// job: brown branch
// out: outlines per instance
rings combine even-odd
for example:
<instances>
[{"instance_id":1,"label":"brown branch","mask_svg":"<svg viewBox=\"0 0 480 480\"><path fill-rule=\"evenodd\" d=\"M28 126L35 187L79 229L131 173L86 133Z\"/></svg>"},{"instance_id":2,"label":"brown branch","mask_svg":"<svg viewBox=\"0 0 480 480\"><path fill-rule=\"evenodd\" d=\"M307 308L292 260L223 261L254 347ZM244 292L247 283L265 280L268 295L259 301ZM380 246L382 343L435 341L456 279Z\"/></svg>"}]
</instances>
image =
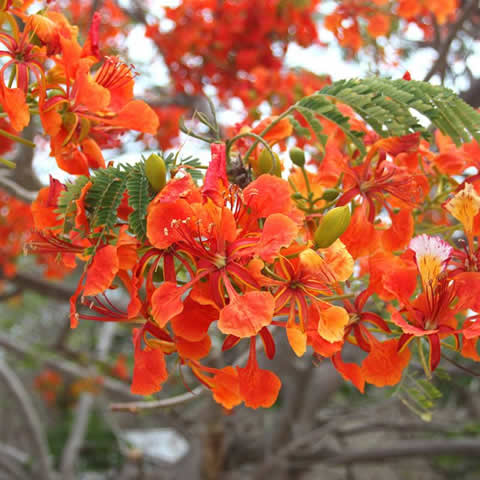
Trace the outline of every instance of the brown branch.
<instances>
[{"instance_id":1,"label":"brown branch","mask_svg":"<svg viewBox=\"0 0 480 480\"><path fill-rule=\"evenodd\" d=\"M480 78L473 81L468 89L461 93L460 95L463 100L474 108L480 108Z\"/></svg>"},{"instance_id":2,"label":"brown branch","mask_svg":"<svg viewBox=\"0 0 480 480\"><path fill-rule=\"evenodd\" d=\"M0 360L0 376L6 384L8 389L15 398L16 404L19 409L19 413L23 418L29 430L31 442L35 450L36 464L38 467L38 478L45 480L53 480L53 475L48 455L46 436L36 410L35 409L30 396L23 386L17 376L3 360Z\"/></svg>"},{"instance_id":3,"label":"brown branch","mask_svg":"<svg viewBox=\"0 0 480 480\"><path fill-rule=\"evenodd\" d=\"M66 480L70 479L75 480L75 468L81 448L84 442L86 434L91 411L94 405L95 398L92 393L85 392L81 394L80 398L75 408L74 417L68 438L62 453L60 468L62 478ZM111 346L117 326L115 323L104 323L101 327L96 348L97 353L100 361L105 361Z\"/></svg>"},{"instance_id":4,"label":"brown branch","mask_svg":"<svg viewBox=\"0 0 480 480\"><path fill-rule=\"evenodd\" d=\"M19 287L16 287L16 288L9 292L4 293L0 294L0 302L4 302L9 300L17 296L22 293L23 289Z\"/></svg>"},{"instance_id":5,"label":"brown branch","mask_svg":"<svg viewBox=\"0 0 480 480\"><path fill-rule=\"evenodd\" d=\"M374 448L358 449L340 453L331 457L321 459L316 455L316 461L323 461L330 465L337 465L371 463L381 460L394 459L399 459L407 457L432 457L442 455L477 456L480 452L480 443L478 439L470 438L455 438L457 439L434 440L430 438L428 442L424 440L415 440L401 441L390 446L378 446Z\"/></svg>"},{"instance_id":6,"label":"brown branch","mask_svg":"<svg viewBox=\"0 0 480 480\"><path fill-rule=\"evenodd\" d=\"M119 403L112 403L109 408L113 411L127 411L133 413L138 413L147 410L149 410L174 407L188 402L192 400L197 399L208 391L201 385L191 391L165 399L149 401L142 401Z\"/></svg>"},{"instance_id":7,"label":"brown branch","mask_svg":"<svg viewBox=\"0 0 480 480\"><path fill-rule=\"evenodd\" d=\"M426 75L423 81L429 81L433 76L447 66L447 59L450 48L453 42L457 36L466 20L469 18L478 5L478 0L472 0L466 4L461 14L456 21L452 24L450 26L449 32L438 53L438 57Z\"/></svg>"},{"instance_id":8,"label":"brown branch","mask_svg":"<svg viewBox=\"0 0 480 480\"><path fill-rule=\"evenodd\" d=\"M38 191L30 191L26 189L10 177L12 176L7 176L8 171L3 169L0 172L0 188L5 191L10 195L26 203L32 203L37 196Z\"/></svg>"},{"instance_id":9,"label":"brown branch","mask_svg":"<svg viewBox=\"0 0 480 480\"><path fill-rule=\"evenodd\" d=\"M92 376L92 370L87 368L82 367L70 361L66 360L51 352L42 352L40 360L44 365L60 372L68 376L76 378L88 378ZM124 383L109 377L104 377L101 385L103 389L114 396L132 400L139 397L132 394L128 386ZM35 356L34 345L31 350L21 346L19 341L12 339L7 335L0 332L0 346L6 349L10 352L22 358L31 358Z\"/></svg>"},{"instance_id":10,"label":"brown branch","mask_svg":"<svg viewBox=\"0 0 480 480\"><path fill-rule=\"evenodd\" d=\"M32 290L40 294L56 300L67 302L74 293L74 289L63 285L59 283L55 283L44 280L37 275L30 274L21 272L17 272L15 276L10 278L3 275L0 269L0 279L4 279L18 286L19 288Z\"/></svg>"}]
</instances>

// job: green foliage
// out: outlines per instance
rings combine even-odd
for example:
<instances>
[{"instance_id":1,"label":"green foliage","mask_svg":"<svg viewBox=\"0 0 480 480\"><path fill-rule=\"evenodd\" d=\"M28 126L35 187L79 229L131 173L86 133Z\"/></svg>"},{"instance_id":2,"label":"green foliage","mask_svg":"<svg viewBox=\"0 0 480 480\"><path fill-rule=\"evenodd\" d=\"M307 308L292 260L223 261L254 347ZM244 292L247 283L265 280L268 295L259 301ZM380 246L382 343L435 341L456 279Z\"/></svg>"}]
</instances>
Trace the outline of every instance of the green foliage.
<instances>
[{"instance_id":1,"label":"green foliage","mask_svg":"<svg viewBox=\"0 0 480 480\"><path fill-rule=\"evenodd\" d=\"M64 233L68 233L74 227L74 217L77 210L75 201L79 199L82 189L90 179L92 185L87 194L85 203L89 218L91 228L101 227L103 229L97 235L102 237L118 225L118 213L124 194L128 193L128 205L134 210L129 214L128 221L129 230L142 242L146 237L146 220L147 206L154 196L146 176L144 163L143 161L133 165L123 164L93 171L91 178L80 176L72 183L66 184L66 190L61 194L57 211L64 219ZM201 164L199 159L188 157L177 163L178 159L171 153L166 159L167 166L171 168L185 167L194 179L199 177Z\"/></svg>"},{"instance_id":2,"label":"green foliage","mask_svg":"<svg viewBox=\"0 0 480 480\"><path fill-rule=\"evenodd\" d=\"M203 174L202 169L204 168L201 163L200 159L189 156L178 160L178 151L176 154L170 153L164 160L167 166L167 169L171 171L176 168L181 167L185 168L194 180L200 180L203 178Z\"/></svg>"},{"instance_id":3,"label":"green foliage","mask_svg":"<svg viewBox=\"0 0 480 480\"><path fill-rule=\"evenodd\" d=\"M66 188L59 197L57 212L64 215L63 231L67 233L73 228L72 217L76 211L76 206L75 201L80 197L82 188L88 183L88 177L82 175L76 178L75 182L67 183Z\"/></svg>"},{"instance_id":4,"label":"green foliage","mask_svg":"<svg viewBox=\"0 0 480 480\"><path fill-rule=\"evenodd\" d=\"M429 422L432 417L432 412L436 404L443 396L442 392L434 385L432 379L418 378L417 374L406 374L399 385L394 388L394 393L409 409L423 420Z\"/></svg>"},{"instance_id":5,"label":"green foliage","mask_svg":"<svg viewBox=\"0 0 480 480\"><path fill-rule=\"evenodd\" d=\"M126 185L129 195L128 204L133 210L129 215L128 220L130 229L142 243L146 238L146 219L147 207L151 197L149 191L149 183L145 173L145 167L143 162L138 162L132 171L132 173L127 180Z\"/></svg>"},{"instance_id":6,"label":"green foliage","mask_svg":"<svg viewBox=\"0 0 480 480\"><path fill-rule=\"evenodd\" d=\"M117 467L122 464L122 457L117 440L109 425L105 422L104 417L101 413L95 410L89 420L86 437L80 457L80 463L79 467L81 471L102 471ZM73 414L71 409L67 409L69 410L61 417L61 421L57 421L48 429L47 434L50 451L54 458L54 463L57 468L60 463L62 452L71 430L73 421Z\"/></svg>"},{"instance_id":7,"label":"green foliage","mask_svg":"<svg viewBox=\"0 0 480 480\"><path fill-rule=\"evenodd\" d=\"M362 142L363 132L352 129L349 118L342 114L334 103L340 102L350 107L382 137L401 136L417 132L429 140L430 134L427 128L421 125L419 118L411 112L415 111L424 116L443 133L451 137L457 145L473 138L480 142L480 113L461 100L454 92L446 88L419 81L393 80L374 77L362 80L356 79L338 81L325 87L318 92L299 101L293 108L305 118L319 139L325 140L320 122L315 122L317 115L333 122L340 128L362 153L366 152Z\"/></svg>"}]
</instances>

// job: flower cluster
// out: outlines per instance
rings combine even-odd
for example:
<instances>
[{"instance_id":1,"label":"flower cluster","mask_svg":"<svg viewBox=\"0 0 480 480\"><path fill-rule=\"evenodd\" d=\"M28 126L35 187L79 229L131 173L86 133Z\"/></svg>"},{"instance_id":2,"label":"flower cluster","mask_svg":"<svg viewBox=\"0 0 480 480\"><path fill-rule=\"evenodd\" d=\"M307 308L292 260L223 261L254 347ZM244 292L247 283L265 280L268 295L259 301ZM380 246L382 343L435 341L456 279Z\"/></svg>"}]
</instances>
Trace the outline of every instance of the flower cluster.
<instances>
[{"instance_id":1,"label":"flower cluster","mask_svg":"<svg viewBox=\"0 0 480 480\"><path fill-rule=\"evenodd\" d=\"M380 387L398 384L414 355L419 356L428 376L437 368L443 348L457 350L469 358L477 358L475 347L480 330L476 322L478 305L480 255L476 241L480 197L470 181L447 193L440 208L444 214L437 222L428 199L445 180L435 167L442 153L432 154L417 132L403 137L380 138L364 125L366 155L350 149L347 137L324 122L331 130L320 165L313 156L314 171L305 169L305 153L297 148L289 151L294 166L287 181L281 178L282 160L269 147L293 135L290 118L272 117L226 142L212 142L210 164L201 185L192 180L192 167L167 164L157 155L150 156L144 166L152 194L145 209L144 234L131 232L131 191L123 195L114 224L99 225L93 177L69 187L54 181L40 195L33 208L39 239L31 244L38 251L56 251L67 266L79 259L87 265L71 303L71 321L73 328L82 320L127 322L137 325L133 330L134 364L132 391L143 396L160 390L175 364L165 360L172 355L212 392L213 398L229 410L242 402L251 408L268 407L275 403L282 383L277 375L259 362L259 355L274 359L278 338L284 334L294 354L301 357L310 351L317 358L329 357L340 374L363 392L367 383ZM247 153L253 177L241 189L226 169L242 151ZM210 357L244 345L249 353L245 362L211 366ZM440 237L424 233L414 236L419 225L432 231L463 231L467 240L462 250ZM113 304L107 292L121 284L129 294L129 301L124 311ZM364 352L360 363L346 361L342 354L348 344ZM58 210L65 196L71 195L69 207ZM261 148L253 144L260 135L265 143Z\"/></svg>"},{"instance_id":2,"label":"flower cluster","mask_svg":"<svg viewBox=\"0 0 480 480\"><path fill-rule=\"evenodd\" d=\"M32 114L39 114L45 134L50 138L51 155L55 157L59 167L71 174L88 174L90 168L105 167L102 148L115 146L121 133L131 130L143 133L156 134L159 123L157 115L145 102L133 99L134 70L116 57L103 55L100 51L100 29L102 18L100 13L94 13L86 41L82 47L78 40L78 27L71 25L62 14L54 10L48 10L28 15L26 8L29 2L6 2L4 4L1 20L2 29L0 35L2 66L0 70L0 103L8 121L7 129L3 126L0 135L26 143L18 134L30 123Z\"/></svg>"}]
</instances>

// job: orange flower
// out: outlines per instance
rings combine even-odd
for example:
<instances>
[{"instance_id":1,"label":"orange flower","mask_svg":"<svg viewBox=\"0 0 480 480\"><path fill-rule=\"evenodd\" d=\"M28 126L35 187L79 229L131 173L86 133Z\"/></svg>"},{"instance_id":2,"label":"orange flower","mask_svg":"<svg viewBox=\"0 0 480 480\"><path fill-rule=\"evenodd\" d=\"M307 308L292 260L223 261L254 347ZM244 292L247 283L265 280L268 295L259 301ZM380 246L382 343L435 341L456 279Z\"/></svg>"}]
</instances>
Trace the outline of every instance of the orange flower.
<instances>
[{"instance_id":1,"label":"orange flower","mask_svg":"<svg viewBox=\"0 0 480 480\"><path fill-rule=\"evenodd\" d=\"M61 168L70 173L88 175L88 168L104 167L104 160L100 149L93 137L107 131L109 137L125 130L136 130L141 132L154 134L158 127L158 118L152 109L143 101L133 100L133 83L134 75L130 68L116 58L107 57L94 76L89 73L92 63L91 57L82 58L80 48L73 40L68 40L61 37L64 62L62 66L66 75L67 87L64 93L53 96L44 102L41 108L40 116L46 133L50 135L52 154Z\"/></svg>"}]
</instances>

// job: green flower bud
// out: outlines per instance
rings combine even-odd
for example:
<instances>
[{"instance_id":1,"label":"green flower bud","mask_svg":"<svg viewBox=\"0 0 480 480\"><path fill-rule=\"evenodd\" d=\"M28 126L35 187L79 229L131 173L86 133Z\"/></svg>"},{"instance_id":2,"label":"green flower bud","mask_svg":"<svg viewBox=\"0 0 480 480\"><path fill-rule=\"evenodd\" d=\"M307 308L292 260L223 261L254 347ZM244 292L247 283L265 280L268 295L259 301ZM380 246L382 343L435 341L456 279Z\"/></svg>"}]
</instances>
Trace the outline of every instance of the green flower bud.
<instances>
[{"instance_id":1,"label":"green flower bud","mask_svg":"<svg viewBox=\"0 0 480 480\"><path fill-rule=\"evenodd\" d=\"M325 190L321 198L327 201L332 201L336 199L339 194L339 190L330 188Z\"/></svg>"},{"instance_id":2,"label":"green flower bud","mask_svg":"<svg viewBox=\"0 0 480 480\"><path fill-rule=\"evenodd\" d=\"M314 236L315 248L327 248L344 233L350 223L351 217L349 205L334 208L325 214L322 218L318 227L315 232Z\"/></svg>"},{"instance_id":3,"label":"green flower bud","mask_svg":"<svg viewBox=\"0 0 480 480\"><path fill-rule=\"evenodd\" d=\"M145 162L145 167L146 175L152 188L156 193L162 190L166 183L166 166L164 161L162 157L156 154L151 154Z\"/></svg>"},{"instance_id":4,"label":"green flower bud","mask_svg":"<svg viewBox=\"0 0 480 480\"><path fill-rule=\"evenodd\" d=\"M274 158L272 154L269 150L265 148L260 153L258 159L258 175L272 173L273 168L274 164Z\"/></svg>"},{"instance_id":5,"label":"green flower bud","mask_svg":"<svg viewBox=\"0 0 480 480\"><path fill-rule=\"evenodd\" d=\"M278 154L271 152L267 149L263 149L259 155L258 160L258 167L254 170L257 176L259 176L262 174L268 174L275 175L281 178L281 162Z\"/></svg>"},{"instance_id":6,"label":"green flower bud","mask_svg":"<svg viewBox=\"0 0 480 480\"><path fill-rule=\"evenodd\" d=\"M297 166L303 168L305 164L305 155L303 150L297 147L292 147L294 148L290 149L289 154L291 161Z\"/></svg>"}]
</instances>

